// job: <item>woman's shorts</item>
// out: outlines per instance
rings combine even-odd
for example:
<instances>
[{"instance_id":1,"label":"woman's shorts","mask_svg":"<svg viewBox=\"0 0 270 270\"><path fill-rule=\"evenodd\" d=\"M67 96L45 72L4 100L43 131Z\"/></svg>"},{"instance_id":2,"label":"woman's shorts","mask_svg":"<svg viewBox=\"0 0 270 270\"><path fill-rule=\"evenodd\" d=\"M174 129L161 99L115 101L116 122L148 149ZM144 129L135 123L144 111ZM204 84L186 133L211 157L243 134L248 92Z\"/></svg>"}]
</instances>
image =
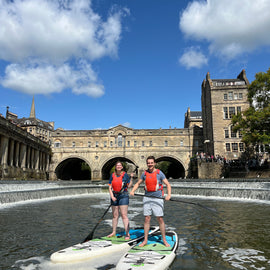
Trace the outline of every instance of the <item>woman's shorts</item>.
<instances>
[{"instance_id":1,"label":"woman's shorts","mask_svg":"<svg viewBox=\"0 0 270 270\"><path fill-rule=\"evenodd\" d=\"M159 199L155 198L144 197L143 202L143 208L144 216L149 216L153 215L157 217L163 217L164 215L164 203L163 199Z\"/></svg>"},{"instance_id":2,"label":"woman's shorts","mask_svg":"<svg viewBox=\"0 0 270 270\"><path fill-rule=\"evenodd\" d=\"M112 201L111 199L111 205L113 206L128 205L129 205L129 196L128 192L124 192L119 194L114 194L114 195L117 199L116 201Z\"/></svg>"}]
</instances>

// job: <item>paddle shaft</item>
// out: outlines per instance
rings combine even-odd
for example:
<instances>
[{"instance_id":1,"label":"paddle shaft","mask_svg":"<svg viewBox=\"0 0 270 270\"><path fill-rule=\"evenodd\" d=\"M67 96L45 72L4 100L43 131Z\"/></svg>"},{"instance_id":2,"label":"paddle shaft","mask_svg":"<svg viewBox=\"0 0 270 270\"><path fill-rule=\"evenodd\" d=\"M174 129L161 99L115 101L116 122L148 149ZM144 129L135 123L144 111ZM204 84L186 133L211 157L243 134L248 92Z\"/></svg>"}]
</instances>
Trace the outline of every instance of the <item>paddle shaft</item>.
<instances>
[{"instance_id":1,"label":"paddle shaft","mask_svg":"<svg viewBox=\"0 0 270 270\"><path fill-rule=\"evenodd\" d=\"M214 212L216 212L216 210L211 208L209 208L200 204L201 203L189 202L181 200L175 199L170 198L170 201L173 201L183 203L190 204L194 205L199 206L207 210ZM165 198L163 197L159 197L147 195L139 194L134 194L134 195L143 197L147 197L161 199L165 200Z\"/></svg>"}]
</instances>

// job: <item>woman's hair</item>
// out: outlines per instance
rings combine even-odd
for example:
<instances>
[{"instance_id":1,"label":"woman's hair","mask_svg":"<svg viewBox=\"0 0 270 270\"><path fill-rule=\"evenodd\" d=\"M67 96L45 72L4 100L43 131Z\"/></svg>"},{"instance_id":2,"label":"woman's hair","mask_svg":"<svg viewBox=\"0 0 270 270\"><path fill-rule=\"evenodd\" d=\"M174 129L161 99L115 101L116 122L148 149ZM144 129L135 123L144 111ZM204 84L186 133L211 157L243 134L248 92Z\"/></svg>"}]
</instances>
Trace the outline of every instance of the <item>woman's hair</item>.
<instances>
[{"instance_id":1,"label":"woman's hair","mask_svg":"<svg viewBox=\"0 0 270 270\"><path fill-rule=\"evenodd\" d=\"M119 162L121 164L124 169L123 163L121 161L117 161L115 164L115 172L116 170L116 166Z\"/></svg>"}]
</instances>

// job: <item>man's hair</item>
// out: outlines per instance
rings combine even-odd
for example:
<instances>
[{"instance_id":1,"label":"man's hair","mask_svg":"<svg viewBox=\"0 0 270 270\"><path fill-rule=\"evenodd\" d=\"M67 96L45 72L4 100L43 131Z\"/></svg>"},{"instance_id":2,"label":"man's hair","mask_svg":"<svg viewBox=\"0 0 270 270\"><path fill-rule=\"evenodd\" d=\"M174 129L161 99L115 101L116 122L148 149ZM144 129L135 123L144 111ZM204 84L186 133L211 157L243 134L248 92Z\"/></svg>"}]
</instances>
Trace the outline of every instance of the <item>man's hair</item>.
<instances>
[{"instance_id":1,"label":"man's hair","mask_svg":"<svg viewBox=\"0 0 270 270\"><path fill-rule=\"evenodd\" d=\"M154 156L153 156L148 156L146 160L146 163L149 159L153 159L156 164L156 161Z\"/></svg>"}]
</instances>

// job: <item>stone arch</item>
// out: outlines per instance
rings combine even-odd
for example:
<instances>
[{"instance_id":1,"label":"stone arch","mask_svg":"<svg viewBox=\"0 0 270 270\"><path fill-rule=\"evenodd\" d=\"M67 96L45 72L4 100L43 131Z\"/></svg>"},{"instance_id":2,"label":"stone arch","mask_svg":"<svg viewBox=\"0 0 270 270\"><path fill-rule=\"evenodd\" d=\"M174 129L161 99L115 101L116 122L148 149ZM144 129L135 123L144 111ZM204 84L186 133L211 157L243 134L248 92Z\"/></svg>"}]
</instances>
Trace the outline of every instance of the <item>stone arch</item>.
<instances>
[{"instance_id":1,"label":"stone arch","mask_svg":"<svg viewBox=\"0 0 270 270\"><path fill-rule=\"evenodd\" d=\"M91 180L91 168L88 161L84 158L79 156L70 156L65 158L64 158L59 162L55 168L54 172L57 178L57 179L64 180Z\"/></svg>"},{"instance_id":2,"label":"stone arch","mask_svg":"<svg viewBox=\"0 0 270 270\"><path fill-rule=\"evenodd\" d=\"M170 165L168 169L168 172L166 172L166 176L168 179L171 178L175 179L184 178L186 177L186 169L182 161L177 158L177 157L171 155L167 155L165 156L162 155L154 157L156 158L156 163L163 162L161 161L166 161L170 162Z\"/></svg>"},{"instance_id":3,"label":"stone arch","mask_svg":"<svg viewBox=\"0 0 270 270\"><path fill-rule=\"evenodd\" d=\"M122 155L118 155L114 156L109 158L110 159L105 160L101 166L101 170L102 180L108 180L110 176L110 171L113 166L114 166L117 161L126 162L130 163L130 168L128 169L128 173L132 172L135 170L136 170L137 165L135 161L130 158L121 156Z\"/></svg>"}]
</instances>

